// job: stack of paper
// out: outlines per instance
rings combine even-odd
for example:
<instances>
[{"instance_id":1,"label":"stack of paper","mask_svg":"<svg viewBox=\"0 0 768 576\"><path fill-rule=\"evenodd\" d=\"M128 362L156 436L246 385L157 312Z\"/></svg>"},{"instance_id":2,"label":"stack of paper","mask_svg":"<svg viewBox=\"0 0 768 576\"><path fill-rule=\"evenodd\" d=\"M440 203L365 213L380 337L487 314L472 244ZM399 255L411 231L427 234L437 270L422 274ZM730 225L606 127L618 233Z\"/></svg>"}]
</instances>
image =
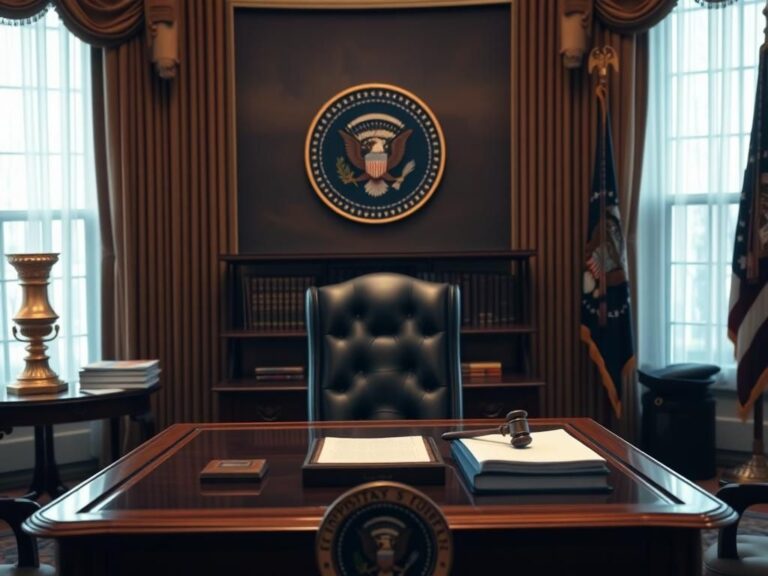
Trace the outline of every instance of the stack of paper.
<instances>
[{"instance_id":1,"label":"stack of paper","mask_svg":"<svg viewBox=\"0 0 768 576\"><path fill-rule=\"evenodd\" d=\"M431 460L422 436L403 436L402 437L362 438L325 437L322 449L316 461L323 464L374 464L397 463L427 463Z\"/></svg>"},{"instance_id":2,"label":"stack of paper","mask_svg":"<svg viewBox=\"0 0 768 576\"><path fill-rule=\"evenodd\" d=\"M452 450L455 461L473 492L506 492L511 491L546 492L593 490L608 490L608 470L605 459L562 429L532 433L532 442L529 447L522 449L513 448L508 437L496 434L458 440L452 443Z\"/></svg>"},{"instance_id":3,"label":"stack of paper","mask_svg":"<svg viewBox=\"0 0 768 576\"><path fill-rule=\"evenodd\" d=\"M83 367L79 373L80 389L112 389L145 388L158 383L160 373L159 360L152 359L150 360L119 360L94 362Z\"/></svg>"}]
</instances>

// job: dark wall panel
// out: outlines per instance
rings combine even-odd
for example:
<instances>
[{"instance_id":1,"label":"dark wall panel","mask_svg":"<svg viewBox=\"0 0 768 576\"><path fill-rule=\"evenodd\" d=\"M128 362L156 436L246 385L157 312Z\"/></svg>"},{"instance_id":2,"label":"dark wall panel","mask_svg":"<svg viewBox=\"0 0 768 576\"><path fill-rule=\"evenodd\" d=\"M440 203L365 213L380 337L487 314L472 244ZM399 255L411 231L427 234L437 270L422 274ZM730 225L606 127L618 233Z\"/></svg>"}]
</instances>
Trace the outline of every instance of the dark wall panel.
<instances>
[{"instance_id":1,"label":"dark wall panel","mask_svg":"<svg viewBox=\"0 0 768 576\"><path fill-rule=\"evenodd\" d=\"M356 253L481 250L505 249L510 247L510 8L507 4L486 6L382 11L342 10L277 10L239 7L235 11L235 70L237 165L238 239L240 253L352 252ZM349 86L372 82L394 84L409 90L430 106L443 127L446 141L446 167L441 185L421 210L401 221L370 226L344 219L326 207L311 188L304 169L304 140L313 117L327 100Z\"/></svg>"}]
</instances>

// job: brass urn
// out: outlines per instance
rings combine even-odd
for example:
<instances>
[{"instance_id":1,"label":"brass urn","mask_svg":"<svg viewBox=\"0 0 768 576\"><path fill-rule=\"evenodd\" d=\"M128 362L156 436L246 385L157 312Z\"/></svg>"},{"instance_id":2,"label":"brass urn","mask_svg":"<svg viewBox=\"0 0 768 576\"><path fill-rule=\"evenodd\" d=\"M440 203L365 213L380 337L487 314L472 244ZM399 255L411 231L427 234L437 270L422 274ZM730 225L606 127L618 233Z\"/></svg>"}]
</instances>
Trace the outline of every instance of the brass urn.
<instances>
[{"instance_id":1,"label":"brass urn","mask_svg":"<svg viewBox=\"0 0 768 576\"><path fill-rule=\"evenodd\" d=\"M6 254L9 263L16 269L22 291L22 303L20 309L13 319L18 326L13 326L13 335L17 340L27 343L25 361L26 365L15 383L8 384L7 393L20 395L43 394L55 394L68 387L50 367L45 343L55 339L59 331L59 326L54 324L58 318L48 300L48 287L51 268L58 260L58 253L39 253L37 254Z\"/></svg>"}]
</instances>

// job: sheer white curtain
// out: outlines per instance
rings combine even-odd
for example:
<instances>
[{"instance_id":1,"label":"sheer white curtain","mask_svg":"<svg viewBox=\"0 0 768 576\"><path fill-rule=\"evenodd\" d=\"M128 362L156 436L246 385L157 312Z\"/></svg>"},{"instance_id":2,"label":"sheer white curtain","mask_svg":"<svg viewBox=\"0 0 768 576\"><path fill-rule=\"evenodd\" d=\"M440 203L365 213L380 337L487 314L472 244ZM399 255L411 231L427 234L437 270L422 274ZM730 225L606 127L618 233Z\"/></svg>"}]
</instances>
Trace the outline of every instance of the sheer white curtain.
<instances>
[{"instance_id":1,"label":"sheer white curtain","mask_svg":"<svg viewBox=\"0 0 768 576\"><path fill-rule=\"evenodd\" d=\"M726 333L731 260L739 197L748 149L755 94L759 50L763 37L765 0L742 0L722 10L706 10L691 0L681 0L673 13L650 33L649 113L638 228L638 355L641 367L680 362L705 362L723 366L726 376L734 368L733 350Z\"/></svg>"},{"instance_id":2,"label":"sheer white curtain","mask_svg":"<svg viewBox=\"0 0 768 576\"><path fill-rule=\"evenodd\" d=\"M78 367L99 356L99 243L91 123L90 48L79 41L63 26L53 10L34 24L19 26L0 25L0 191L0 253L33 252L60 252L60 259L53 269L49 293L52 306L59 316L60 334L50 345L51 365L66 382L76 380ZM3 258L0 275L0 330L0 378L6 382L13 381L23 367L24 346L11 337L12 318L19 309L21 293L18 287L16 272Z\"/></svg>"}]
</instances>

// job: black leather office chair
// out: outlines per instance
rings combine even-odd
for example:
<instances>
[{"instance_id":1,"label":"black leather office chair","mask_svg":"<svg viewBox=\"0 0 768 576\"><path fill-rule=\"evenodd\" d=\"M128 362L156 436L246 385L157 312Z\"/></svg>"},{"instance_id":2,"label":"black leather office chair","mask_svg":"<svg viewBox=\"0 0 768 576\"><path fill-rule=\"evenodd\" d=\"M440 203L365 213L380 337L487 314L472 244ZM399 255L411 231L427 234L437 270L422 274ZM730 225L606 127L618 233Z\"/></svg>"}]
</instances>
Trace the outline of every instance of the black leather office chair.
<instances>
[{"instance_id":1,"label":"black leather office chair","mask_svg":"<svg viewBox=\"0 0 768 576\"><path fill-rule=\"evenodd\" d=\"M366 275L341 283L308 290L306 307L309 353L308 388L309 420L427 419L462 417L461 373L459 344L460 302L458 286L429 282L394 273L377 273Z\"/></svg>"},{"instance_id":2,"label":"black leather office chair","mask_svg":"<svg viewBox=\"0 0 768 576\"><path fill-rule=\"evenodd\" d=\"M755 576L768 574L768 536L746 535L737 536L738 522L719 530L718 541L707 549L704 555L704 576ZM719 489L717 496L728 504L741 516L748 507L760 503L768 503L768 484L729 484Z\"/></svg>"},{"instance_id":3,"label":"black leather office chair","mask_svg":"<svg viewBox=\"0 0 768 576\"><path fill-rule=\"evenodd\" d=\"M35 538L24 533L21 526L24 521L39 508L38 504L30 500L21 498L16 499L0 497L0 520L8 524L13 531L17 541L18 561L16 565L0 565L0 576L52 576L56 573L52 566L39 564L37 543Z\"/></svg>"}]
</instances>

